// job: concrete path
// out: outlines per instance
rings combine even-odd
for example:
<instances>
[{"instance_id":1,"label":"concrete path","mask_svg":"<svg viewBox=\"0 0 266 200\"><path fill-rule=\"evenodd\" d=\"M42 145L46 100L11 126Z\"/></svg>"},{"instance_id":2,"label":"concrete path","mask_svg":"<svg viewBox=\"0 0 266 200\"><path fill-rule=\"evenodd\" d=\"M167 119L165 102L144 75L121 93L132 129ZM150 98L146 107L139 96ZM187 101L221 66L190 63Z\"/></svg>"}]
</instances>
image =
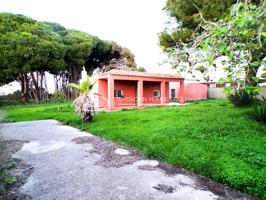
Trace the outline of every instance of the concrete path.
<instances>
[{"instance_id":1,"label":"concrete path","mask_svg":"<svg viewBox=\"0 0 266 200\"><path fill-rule=\"evenodd\" d=\"M147 160L139 153L133 150L123 147L68 126L63 125L54 120L38 121L0 124L0 139L7 141L23 141L23 147L12 156L23 161L32 168L32 172L24 184L19 188L20 192L33 199L48 200L56 199L73 200L150 200L154 199L163 200L170 200L174 199L191 200L232 199L254 199L240 193L227 189L222 185L191 173L154 160Z\"/></svg>"}]
</instances>

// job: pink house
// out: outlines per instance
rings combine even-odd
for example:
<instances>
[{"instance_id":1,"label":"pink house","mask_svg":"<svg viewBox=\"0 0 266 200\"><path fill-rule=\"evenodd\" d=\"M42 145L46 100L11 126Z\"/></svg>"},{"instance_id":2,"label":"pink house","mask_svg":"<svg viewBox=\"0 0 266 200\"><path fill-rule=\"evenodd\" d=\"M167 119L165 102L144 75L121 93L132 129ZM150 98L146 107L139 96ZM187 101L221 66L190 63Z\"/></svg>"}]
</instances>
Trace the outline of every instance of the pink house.
<instances>
[{"instance_id":1,"label":"pink house","mask_svg":"<svg viewBox=\"0 0 266 200\"><path fill-rule=\"evenodd\" d=\"M185 103L184 78L177 75L163 74L152 73L131 71L117 70L111 70L107 72L102 74L98 78L98 94L101 98L98 99L98 107L101 108L111 110L130 107L141 107L153 105L165 105L169 103L170 99L170 94L171 92L169 86L169 82L179 82L178 87L175 91L175 97L179 99L180 103Z\"/></svg>"}]
</instances>

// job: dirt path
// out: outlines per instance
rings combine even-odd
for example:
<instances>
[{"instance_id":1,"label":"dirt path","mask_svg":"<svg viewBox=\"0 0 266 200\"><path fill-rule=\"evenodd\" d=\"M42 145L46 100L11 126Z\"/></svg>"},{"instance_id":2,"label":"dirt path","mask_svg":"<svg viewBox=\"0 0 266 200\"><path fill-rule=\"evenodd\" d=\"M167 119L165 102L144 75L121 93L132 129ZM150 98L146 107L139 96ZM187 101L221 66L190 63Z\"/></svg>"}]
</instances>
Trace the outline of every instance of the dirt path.
<instances>
[{"instance_id":1,"label":"dirt path","mask_svg":"<svg viewBox=\"0 0 266 200\"><path fill-rule=\"evenodd\" d=\"M68 126L63 125L54 120L45 120L40 121L13 123L6 123L0 124L0 135L1 143L6 143L10 146L15 143L24 145L19 145L15 148L10 147L5 149L6 160L11 158L19 160L23 165L18 165L14 171L18 177L23 177L17 184L12 193L18 194L19 199L32 199L49 200L53 199L76 200L150 200L154 199L167 200L177 199L192 200L227 199L256 199L228 189L222 185L186 171L155 160L147 160L139 153L133 150L123 147Z\"/></svg>"}]
</instances>

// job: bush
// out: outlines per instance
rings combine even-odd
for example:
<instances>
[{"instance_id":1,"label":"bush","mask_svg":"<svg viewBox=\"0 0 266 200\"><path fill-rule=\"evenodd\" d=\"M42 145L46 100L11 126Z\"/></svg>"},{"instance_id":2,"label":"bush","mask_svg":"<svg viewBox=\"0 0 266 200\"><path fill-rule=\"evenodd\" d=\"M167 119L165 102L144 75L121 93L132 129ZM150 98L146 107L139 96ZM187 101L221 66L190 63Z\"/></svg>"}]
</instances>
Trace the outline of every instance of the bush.
<instances>
[{"instance_id":1,"label":"bush","mask_svg":"<svg viewBox=\"0 0 266 200\"><path fill-rule=\"evenodd\" d=\"M252 105L252 104L254 100L254 95L252 93L248 93L246 89L244 88L239 88L241 89L236 89L231 93L228 95L228 98L231 102L232 103L236 106L239 107L245 106Z\"/></svg>"},{"instance_id":2,"label":"bush","mask_svg":"<svg viewBox=\"0 0 266 200\"><path fill-rule=\"evenodd\" d=\"M61 103L66 101L67 99L64 94L58 91L56 91L52 94L51 99L51 101L57 103Z\"/></svg>"},{"instance_id":3,"label":"bush","mask_svg":"<svg viewBox=\"0 0 266 200\"><path fill-rule=\"evenodd\" d=\"M4 107L13 106L21 105L24 104L20 101L14 100L4 100L0 99L0 107Z\"/></svg>"},{"instance_id":4,"label":"bush","mask_svg":"<svg viewBox=\"0 0 266 200\"><path fill-rule=\"evenodd\" d=\"M254 109L252 113L251 114L252 117L257 120L257 121L266 123L266 100L264 97L262 100L258 101L258 102L254 107Z\"/></svg>"}]
</instances>

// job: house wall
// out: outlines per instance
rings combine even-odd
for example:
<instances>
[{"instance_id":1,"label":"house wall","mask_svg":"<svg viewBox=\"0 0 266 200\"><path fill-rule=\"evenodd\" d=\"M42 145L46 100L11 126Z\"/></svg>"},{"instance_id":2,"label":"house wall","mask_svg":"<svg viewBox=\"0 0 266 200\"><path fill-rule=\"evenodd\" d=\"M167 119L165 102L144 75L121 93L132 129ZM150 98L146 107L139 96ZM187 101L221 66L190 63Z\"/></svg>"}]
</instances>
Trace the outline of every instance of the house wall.
<instances>
[{"instance_id":1,"label":"house wall","mask_svg":"<svg viewBox=\"0 0 266 200\"><path fill-rule=\"evenodd\" d=\"M115 80L114 83L114 89L117 90L122 90L124 98L118 97L114 97L115 105L116 107L123 106L132 106L137 105L137 81L125 80ZM160 97L154 97L153 94L154 90L159 90L161 95L162 95L160 82L147 81L143 81L143 103L146 104L160 104L161 102ZM99 108L103 108L107 106L108 104L107 100L108 98L108 81L104 79L100 79L99 81L98 79L98 91L99 95L97 100ZM165 87L166 94L165 95L165 103L169 102L169 82L166 82Z\"/></svg>"},{"instance_id":2,"label":"house wall","mask_svg":"<svg viewBox=\"0 0 266 200\"><path fill-rule=\"evenodd\" d=\"M107 106L108 104L108 100L107 102L108 96L108 84L107 80L105 80L99 79L97 83L98 85L98 95L99 93L98 100L98 106L99 108L103 108Z\"/></svg>"},{"instance_id":3,"label":"house wall","mask_svg":"<svg viewBox=\"0 0 266 200\"><path fill-rule=\"evenodd\" d=\"M166 90L165 88L166 93L165 96L166 94L165 100L168 104L170 100L170 86L169 82L166 82Z\"/></svg>"},{"instance_id":4,"label":"house wall","mask_svg":"<svg viewBox=\"0 0 266 200\"><path fill-rule=\"evenodd\" d=\"M143 103L160 103L160 97L156 97L152 96L155 94L153 94L154 90L159 90L160 92L160 83L158 82L152 82L144 81L143 84Z\"/></svg>"},{"instance_id":5,"label":"house wall","mask_svg":"<svg viewBox=\"0 0 266 200\"><path fill-rule=\"evenodd\" d=\"M129 81L119 80L115 80L114 83L114 89L117 90L122 90L124 98L120 98L116 97L115 100L115 106L136 105L137 87L137 81Z\"/></svg>"},{"instance_id":6,"label":"house wall","mask_svg":"<svg viewBox=\"0 0 266 200\"><path fill-rule=\"evenodd\" d=\"M185 84L185 96L187 99L188 100L206 99L207 99L207 95L208 95L207 93L208 89L207 85L196 83L188 83L190 84Z\"/></svg>"},{"instance_id":7,"label":"house wall","mask_svg":"<svg viewBox=\"0 0 266 200\"><path fill-rule=\"evenodd\" d=\"M207 85L202 84L198 83L185 83L184 90L186 100L192 100L203 99L207 99L208 95L208 89ZM176 93L177 93L176 97L179 98L180 98L180 85L177 83L173 83L175 84L170 84L169 90L169 98L171 98L171 89L176 89Z\"/></svg>"},{"instance_id":8,"label":"house wall","mask_svg":"<svg viewBox=\"0 0 266 200\"><path fill-rule=\"evenodd\" d=\"M182 82L185 81L181 78L174 78L170 77L164 78L160 78L156 76L154 77L131 76L109 75L110 74L102 76L100 80L99 78L97 83L98 89L98 93L97 102L98 108L101 108L111 110L118 108L116 107L131 106L137 106L141 107L146 105L157 104L165 104L169 103L170 96L169 87L170 89L169 82ZM123 90L122 97L114 97L114 91L110 91L112 96L109 100L108 98L108 87L112 88L112 90ZM160 91L160 97L154 97L154 90ZM138 95L142 97L143 98L138 98ZM108 80L111 81L108 85ZM143 96L141 95L143 91Z\"/></svg>"},{"instance_id":9,"label":"house wall","mask_svg":"<svg viewBox=\"0 0 266 200\"><path fill-rule=\"evenodd\" d=\"M160 97L154 97L154 90L158 90L160 91L160 95L162 95L161 88L161 83L159 82L144 81L143 86L143 103L150 104L160 104L161 102ZM165 102L168 103L169 101L169 82L166 82L165 87L165 91L166 93L164 99L165 97Z\"/></svg>"},{"instance_id":10,"label":"house wall","mask_svg":"<svg viewBox=\"0 0 266 200\"><path fill-rule=\"evenodd\" d=\"M128 105L128 106L137 104L137 81L133 81L115 80L114 83L114 89L117 90L122 90L123 92L124 98L115 98L115 106L124 106ZM143 84L143 103L150 104L161 104L160 97L154 97L153 94L154 90L159 90L160 92L160 82L144 81ZM169 84L167 81L165 86L166 90L166 96L165 98L167 103L169 100Z\"/></svg>"}]
</instances>

